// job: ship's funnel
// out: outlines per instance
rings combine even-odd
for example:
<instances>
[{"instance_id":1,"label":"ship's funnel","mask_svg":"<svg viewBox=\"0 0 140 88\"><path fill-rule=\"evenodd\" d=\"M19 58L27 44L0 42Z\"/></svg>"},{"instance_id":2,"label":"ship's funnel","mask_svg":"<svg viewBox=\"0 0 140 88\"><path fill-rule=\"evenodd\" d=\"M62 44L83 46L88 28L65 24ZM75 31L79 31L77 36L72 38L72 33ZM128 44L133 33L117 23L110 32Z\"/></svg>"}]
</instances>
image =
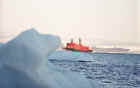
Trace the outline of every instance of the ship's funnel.
<instances>
[{"instance_id":1,"label":"ship's funnel","mask_svg":"<svg viewBox=\"0 0 140 88\"><path fill-rule=\"evenodd\" d=\"M73 43L73 37L71 40L71 43Z\"/></svg>"}]
</instances>

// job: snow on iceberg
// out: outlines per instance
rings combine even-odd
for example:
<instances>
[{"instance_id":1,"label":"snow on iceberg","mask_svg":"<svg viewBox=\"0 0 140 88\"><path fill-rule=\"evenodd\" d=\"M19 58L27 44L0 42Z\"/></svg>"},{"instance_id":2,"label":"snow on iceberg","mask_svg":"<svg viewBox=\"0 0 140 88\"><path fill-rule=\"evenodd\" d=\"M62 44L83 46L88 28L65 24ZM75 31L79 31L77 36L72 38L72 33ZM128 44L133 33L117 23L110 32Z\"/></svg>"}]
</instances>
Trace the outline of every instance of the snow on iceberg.
<instances>
[{"instance_id":1,"label":"snow on iceberg","mask_svg":"<svg viewBox=\"0 0 140 88\"><path fill-rule=\"evenodd\" d=\"M60 40L59 37L52 35L44 35L40 34L33 29L29 30L28 30L22 33L18 36L12 40L0 47L0 87L3 88L95 88L94 86L98 87L96 85L92 83L92 84L87 80L83 77L74 73L70 72L66 72L56 69L52 68L53 65L49 65L52 63L49 63L47 58L45 58L57 49L60 44Z\"/></svg>"}]
</instances>

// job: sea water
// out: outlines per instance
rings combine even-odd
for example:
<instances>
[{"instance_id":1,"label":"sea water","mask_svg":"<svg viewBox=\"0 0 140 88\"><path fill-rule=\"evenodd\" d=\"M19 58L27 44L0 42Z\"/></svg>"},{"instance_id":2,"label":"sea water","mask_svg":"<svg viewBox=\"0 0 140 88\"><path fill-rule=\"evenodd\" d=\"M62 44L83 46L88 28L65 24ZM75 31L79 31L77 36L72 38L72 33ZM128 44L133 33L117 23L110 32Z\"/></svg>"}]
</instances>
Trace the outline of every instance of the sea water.
<instances>
[{"instance_id":1,"label":"sea water","mask_svg":"<svg viewBox=\"0 0 140 88\"><path fill-rule=\"evenodd\" d=\"M138 54L118 54L96 53L87 53L92 56L94 60L92 61L85 61L82 59L84 61L76 60L63 60L58 58L56 59L51 59L50 62L54 64L56 66L65 71L69 71L76 72L82 75L87 79L95 81L99 83L100 88L140 88L140 55ZM60 54L60 52L62 53L64 52L58 51ZM83 54L82 52L81 54ZM85 58L84 56L83 58ZM76 52L75 53L76 55Z\"/></svg>"}]
</instances>

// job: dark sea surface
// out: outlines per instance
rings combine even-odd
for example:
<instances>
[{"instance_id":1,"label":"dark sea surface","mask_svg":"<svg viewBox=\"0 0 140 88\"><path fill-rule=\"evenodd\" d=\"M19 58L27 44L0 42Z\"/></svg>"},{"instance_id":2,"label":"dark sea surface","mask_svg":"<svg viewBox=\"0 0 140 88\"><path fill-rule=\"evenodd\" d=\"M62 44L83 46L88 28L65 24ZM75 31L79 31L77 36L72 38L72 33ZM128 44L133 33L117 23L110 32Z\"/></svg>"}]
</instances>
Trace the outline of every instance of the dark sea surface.
<instances>
[{"instance_id":1,"label":"dark sea surface","mask_svg":"<svg viewBox=\"0 0 140 88\"><path fill-rule=\"evenodd\" d=\"M52 59L49 61L59 68L67 71L71 71L76 72L82 75L84 75L84 77L92 81L93 80L99 83L100 87L103 88L140 88L140 55L138 54L116 54L98 53L88 53L93 57L93 61L84 61L76 60L78 61L70 60Z\"/></svg>"}]
</instances>

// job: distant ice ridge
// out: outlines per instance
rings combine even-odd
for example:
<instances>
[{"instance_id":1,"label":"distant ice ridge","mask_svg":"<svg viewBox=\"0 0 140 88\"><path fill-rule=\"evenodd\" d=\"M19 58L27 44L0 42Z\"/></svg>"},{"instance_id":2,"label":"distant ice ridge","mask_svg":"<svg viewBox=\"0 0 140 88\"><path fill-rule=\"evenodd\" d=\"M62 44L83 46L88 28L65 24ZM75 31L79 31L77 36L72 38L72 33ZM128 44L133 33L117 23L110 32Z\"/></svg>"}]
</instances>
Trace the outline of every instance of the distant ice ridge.
<instances>
[{"instance_id":1,"label":"distant ice ridge","mask_svg":"<svg viewBox=\"0 0 140 88\"><path fill-rule=\"evenodd\" d=\"M31 29L22 33L18 36L12 40L0 47L0 88L99 88L96 82L94 83L88 82L90 81L85 79L85 78L78 74L70 72L65 72L58 69L50 63L49 63L47 58L45 58L57 49L60 44L60 38L56 36L52 35L45 35L39 34L35 29Z\"/></svg>"}]
</instances>

